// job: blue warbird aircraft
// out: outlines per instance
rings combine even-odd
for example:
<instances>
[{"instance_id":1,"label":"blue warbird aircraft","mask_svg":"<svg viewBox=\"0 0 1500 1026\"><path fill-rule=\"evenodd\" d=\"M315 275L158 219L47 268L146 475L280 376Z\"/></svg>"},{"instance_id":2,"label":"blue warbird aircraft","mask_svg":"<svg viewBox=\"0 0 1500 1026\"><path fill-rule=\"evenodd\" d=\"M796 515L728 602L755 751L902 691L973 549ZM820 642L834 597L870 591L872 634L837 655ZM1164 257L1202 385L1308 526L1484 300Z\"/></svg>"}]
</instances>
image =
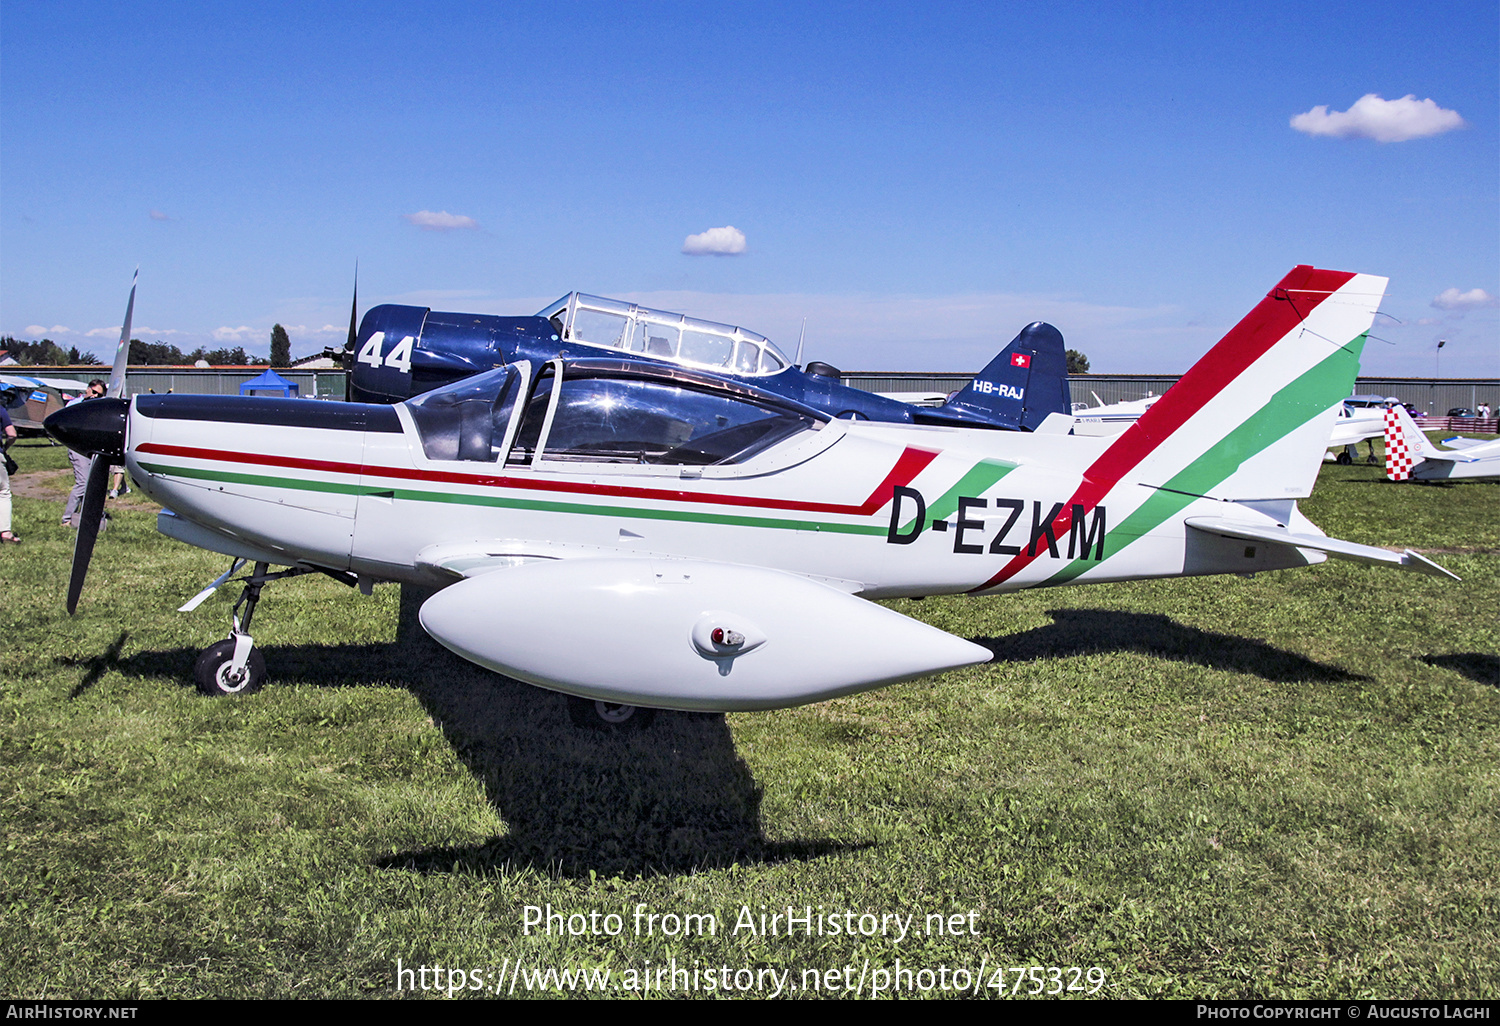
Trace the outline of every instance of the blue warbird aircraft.
<instances>
[{"instance_id":1,"label":"blue warbird aircraft","mask_svg":"<svg viewBox=\"0 0 1500 1026\"><path fill-rule=\"evenodd\" d=\"M825 363L811 362L801 369L767 338L747 329L573 291L532 316L519 317L434 311L421 306L381 305L368 310L356 332L354 309L345 348L327 351L350 370L348 399L366 403L397 403L472 375L524 361L610 357L673 364L737 379L836 418L1033 431L1051 414L1071 412L1063 337L1057 329L1040 321L1029 325L967 385L940 407L919 407L841 384L839 371Z\"/></svg>"}]
</instances>

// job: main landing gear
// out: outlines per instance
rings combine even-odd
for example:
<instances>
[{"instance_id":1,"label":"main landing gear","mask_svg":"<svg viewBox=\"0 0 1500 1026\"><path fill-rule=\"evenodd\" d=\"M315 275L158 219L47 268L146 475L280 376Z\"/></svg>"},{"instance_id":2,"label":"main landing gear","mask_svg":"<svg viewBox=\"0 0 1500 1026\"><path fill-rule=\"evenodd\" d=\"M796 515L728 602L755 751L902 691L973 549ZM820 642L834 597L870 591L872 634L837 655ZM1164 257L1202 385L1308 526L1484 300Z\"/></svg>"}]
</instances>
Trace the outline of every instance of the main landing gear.
<instances>
[{"instance_id":1,"label":"main landing gear","mask_svg":"<svg viewBox=\"0 0 1500 1026\"><path fill-rule=\"evenodd\" d=\"M625 733L643 730L651 724L657 711L653 708L632 706L571 696L567 697L570 718L575 727L605 732Z\"/></svg>"}]
</instances>

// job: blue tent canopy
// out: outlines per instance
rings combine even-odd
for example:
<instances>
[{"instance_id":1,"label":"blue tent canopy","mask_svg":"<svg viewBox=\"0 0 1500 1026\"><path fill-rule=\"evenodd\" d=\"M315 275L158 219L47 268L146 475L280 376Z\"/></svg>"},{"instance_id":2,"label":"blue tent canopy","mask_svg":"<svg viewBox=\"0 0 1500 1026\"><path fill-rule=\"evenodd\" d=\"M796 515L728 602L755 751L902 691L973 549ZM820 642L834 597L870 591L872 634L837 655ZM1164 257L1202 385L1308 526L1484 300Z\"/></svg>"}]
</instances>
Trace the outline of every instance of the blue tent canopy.
<instances>
[{"instance_id":1,"label":"blue tent canopy","mask_svg":"<svg viewBox=\"0 0 1500 1026\"><path fill-rule=\"evenodd\" d=\"M285 398L299 397L299 386L276 373L273 369L268 368L260 375L241 384L239 390L240 395L246 395L258 391L279 391Z\"/></svg>"}]
</instances>

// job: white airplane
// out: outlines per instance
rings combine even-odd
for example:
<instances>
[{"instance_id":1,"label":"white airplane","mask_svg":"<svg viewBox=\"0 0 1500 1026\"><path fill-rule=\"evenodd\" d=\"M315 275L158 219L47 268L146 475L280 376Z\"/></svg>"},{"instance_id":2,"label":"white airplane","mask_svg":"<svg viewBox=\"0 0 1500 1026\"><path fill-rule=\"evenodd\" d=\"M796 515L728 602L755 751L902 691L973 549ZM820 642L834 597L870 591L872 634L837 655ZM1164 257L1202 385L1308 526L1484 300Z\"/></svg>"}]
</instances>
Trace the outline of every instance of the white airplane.
<instances>
[{"instance_id":1,"label":"white airplane","mask_svg":"<svg viewBox=\"0 0 1500 1026\"><path fill-rule=\"evenodd\" d=\"M1332 429L1326 446L1331 449L1344 449L1335 458L1336 462L1347 465L1353 462L1355 446L1362 441L1381 436L1384 431L1384 406L1389 400L1376 396L1351 396L1336 407L1333 413ZM1113 404L1101 404L1091 407L1075 403L1073 433L1104 436L1117 434L1136 421L1162 397L1157 394ZM1372 446L1369 462L1375 462Z\"/></svg>"},{"instance_id":2,"label":"white airplane","mask_svg":"<svg viewBox=\"0 0 1500 1026\"><path fill-rule=\"evenodd\" d=\"M1500 475L1500 439L1486 440L1455 437L1444 439L1442 449L1432 444L1418 427L1405 408L1397 404L1384 412L1386 472L1391 481L1493 478Z\"/></svg>"},{"instance_id":3,"label":"white airplane","mask_svg":"<svg viewBox=\"0 0 1500 1026\"><path fill-rule=\"evenodd\" d=\"M1100 404L1093 407L1075 405L1073 410L1074 420L1073 433L1101 436L1118 434L1134 423L1163 396L1149 395L1142 398L1111 404ZM1097 404L1098 395L1093 394Z\"/></svg>"},{"instance_id":4,"label":"white airplane","mask_svg":"<svg viewBox=\"0 0 1500 1026\"><path fill-rule=\"evenodd\" d=\"M1333 428L1328 443L1330 449L1344 449L1336 457L1336 462L1346 465L1352 463L1358 443L1382 436L1385 428L1385 409L1387 405L1398 403L1396 399L1370 395L1354 395L1345 399L1336 412ZM1372 441L1368 460L1371 464L1376 461Z\"/></svg>"},{"instance_id":5,"label":"white airplane","mask_svg":"<svg viewBox=\"0 0 1500 1026\"><path fill-rule=\"evenodd\" d=\"M993 658L990 650L865 600L956 593L991 595L1030 587L1283 569L1318 563L1331 556L1453 577L1424 557L1328 538L1296 509L1317 476L1332 408L1348 393L1386 278L1297 267L1137 422L1112 438L1070 434L1072 417L1057 413L1035 433L843 420L746 383L687 368L614 359L512 363L393 406L189 395L90 400L53 415L47 427L71 448L124 461L141 489L164 504L159 531L235 560L189 607L252 562L229 638L205 650L197 666L199 686L212 695L256 690L266 673L248 629L262 586L275 579L318 571L362 587L384 580L445 586L421 606L422 626L449 650L490 669L594 703L601 717L627 720L635 707L732 711L811 703ZM76 580L88 563L81 536Z\"/></svg>"}]
</instances>

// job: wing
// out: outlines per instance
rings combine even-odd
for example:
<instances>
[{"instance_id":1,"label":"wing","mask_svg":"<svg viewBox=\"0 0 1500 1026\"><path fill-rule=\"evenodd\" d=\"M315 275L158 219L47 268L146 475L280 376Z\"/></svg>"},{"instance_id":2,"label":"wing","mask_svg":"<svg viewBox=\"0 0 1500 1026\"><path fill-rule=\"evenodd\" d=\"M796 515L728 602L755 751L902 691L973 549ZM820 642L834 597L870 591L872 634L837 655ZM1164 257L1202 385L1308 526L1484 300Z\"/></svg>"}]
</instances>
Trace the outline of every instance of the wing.
<instances>
[{"instance_id":1,"label":"wing","mask_svg":"<svg viewBox=\"0 0 1500 1026\"><path fill-rule=\"evenodd\" d=\"M1451 452L1443 454L1445 458L1449 458L1461 461L1471 461L1476 459L1500 456L1500 440L1475 439L1463 437L1452 437L1442 440L1443 446Z\"/></svg>"},{"instance_id":2,"label":"wing","mask_svg":"<svg viewBox=\"0 0 1500 1026\"><path fill-rule=\"evenodd\" d=\"M682 559L604 556L562 559L544 558L481 572L443 590L424 603L419 617L426 631L447 648L477 664L552 690L620 703L690 710L734 711L773 708L819 701L993 658L989 650L822 583L771 569Z\"/></svg>"}]
</instances>

